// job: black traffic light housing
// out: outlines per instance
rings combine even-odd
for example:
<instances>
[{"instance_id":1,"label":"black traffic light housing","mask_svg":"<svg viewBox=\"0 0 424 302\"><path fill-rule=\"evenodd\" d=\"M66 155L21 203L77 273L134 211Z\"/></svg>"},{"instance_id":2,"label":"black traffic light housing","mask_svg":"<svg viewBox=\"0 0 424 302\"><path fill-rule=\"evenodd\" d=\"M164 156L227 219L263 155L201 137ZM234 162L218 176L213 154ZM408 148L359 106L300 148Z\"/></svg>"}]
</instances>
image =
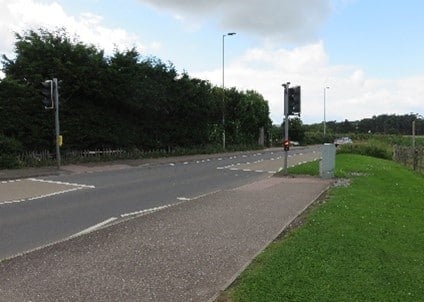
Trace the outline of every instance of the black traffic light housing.
<instances>
[{"instance_id":1,"label":"black traffic light housing","mask_svg":"<svg viewBox=\"0 0 424 302\"><path fill-rule=\"evenodd\" d=\"M300 116L301 110L301 87L299 86L294 86L296 87L289 88L288 91L288 115L296 115Z\"/></svg>"},{"instance_id":2,"label":"black traffic light housing","mask_svg":"<svg viewBox=\"0 0 424 302\"><path fill-rule=\"evenodd\" d=\"M47 80L43 82L41 82L42 88L41 94L43 95L42 104L43 104L45 109L53 109L54 107L54 88L53 81L51 80Z\"/></svg>"}]
</instances>

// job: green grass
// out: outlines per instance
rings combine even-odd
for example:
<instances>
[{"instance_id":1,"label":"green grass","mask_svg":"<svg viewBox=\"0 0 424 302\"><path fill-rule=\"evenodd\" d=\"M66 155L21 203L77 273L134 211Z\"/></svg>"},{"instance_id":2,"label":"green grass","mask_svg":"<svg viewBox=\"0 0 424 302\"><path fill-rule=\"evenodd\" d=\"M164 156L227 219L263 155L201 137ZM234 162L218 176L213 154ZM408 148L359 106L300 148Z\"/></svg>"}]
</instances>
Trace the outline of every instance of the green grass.
<instances>
[{"instance_id":1,"label":"green grass","mask_svg":"<svg viewBox=\"0 0 424 302\"><path fill-rule=\"evenodd\" d=\"M326 202L312 211L306 219L304 225L293 231L284 239L271 244L249 267L228 291L231 301L418 301L424 301L424 177L390 161L357 155L341 154L337 156L337 176L351 178L351 185L347 187L333 188ZM313 170L314 163L300 169Z\"/></svg>"},{"instance_id":2,"label":"green grass","mask_svg":"<svg viewBox=\"0 0 424 302\"><path fill-rule=\"evenodd\" d=\"M315 176L319 174L319 161L313 161L307 163L295 166L288 169L289 174L294 175L308 175ZM279 175L283 175L283 172L279 172Z\"/></svg>"}]
</instances>

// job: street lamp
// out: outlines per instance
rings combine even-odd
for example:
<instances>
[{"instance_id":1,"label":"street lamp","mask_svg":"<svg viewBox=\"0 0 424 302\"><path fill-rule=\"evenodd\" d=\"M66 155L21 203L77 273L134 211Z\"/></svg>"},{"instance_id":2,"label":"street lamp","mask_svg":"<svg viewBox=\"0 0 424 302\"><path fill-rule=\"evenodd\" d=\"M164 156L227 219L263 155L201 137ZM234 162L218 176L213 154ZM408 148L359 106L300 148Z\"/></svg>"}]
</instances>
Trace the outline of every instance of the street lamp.
<instances>
[{"instance_id":1,"label":"street lamp","mask_svg":"<svg viewBox=\"0 0 424 302\"><path fill-rule=\"evenodd\" d=\"M225 90L224 73L225 59L224 61L225 55L225 37L227 36L231 36L237 34L234 32L230 32L222 35L222 107L222 125L223 129L222 138L223 150L225 150L226 143L225 132Z\"/></svg>"},{"instance_id":2,"label":"street lamp","mask_svg":"<svg viewBox=\"0 0 424 302\"><path fill-rule=\"evenodd\" d=\"M325 138L326 132L326 90L331 88L327 86L326 87L325 86L323 90L324 100L324 115L323 128L323 132Z\"/></svg>"}]
</instances>

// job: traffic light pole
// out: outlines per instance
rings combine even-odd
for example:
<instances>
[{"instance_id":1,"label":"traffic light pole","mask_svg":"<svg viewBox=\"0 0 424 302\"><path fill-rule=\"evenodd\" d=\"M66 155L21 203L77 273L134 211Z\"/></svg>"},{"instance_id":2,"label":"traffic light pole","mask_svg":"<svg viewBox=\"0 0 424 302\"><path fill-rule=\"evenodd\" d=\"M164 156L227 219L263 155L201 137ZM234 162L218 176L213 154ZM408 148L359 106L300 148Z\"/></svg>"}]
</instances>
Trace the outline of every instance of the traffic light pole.
<instances>
[{"instance_id":1,"label":"traffic light pole","mask_svg":"<svg viewBox=\"0 0 424 302\"><path fill-rule=\"evenodd\" d=\"M285 83L287 84L281 84L284 88L284 116L285 114L284 122L285 126L284 135L284 142L288 141L289 137L288 135L289 131L289 117L288 119L289 113L288 98L288 94L290 82ZM284 174L287 175L288 173L288 150L285 149L284 160L284 167L283 165Z\"/></svg>"},{"instance_id":2,"label":"traffic light pole","mask_svg":"<svg viewBox=\"0 0 424 302\"><path fill-rule=\"evenodd\" d=\"M59 142L60 129L59 118L59 99L58 82L57 78L54 78L53 81L54 88L54 92L55 122L56 150L57 168L60 169L61 163L60 145Z\"/></svg>"}]
</instances>

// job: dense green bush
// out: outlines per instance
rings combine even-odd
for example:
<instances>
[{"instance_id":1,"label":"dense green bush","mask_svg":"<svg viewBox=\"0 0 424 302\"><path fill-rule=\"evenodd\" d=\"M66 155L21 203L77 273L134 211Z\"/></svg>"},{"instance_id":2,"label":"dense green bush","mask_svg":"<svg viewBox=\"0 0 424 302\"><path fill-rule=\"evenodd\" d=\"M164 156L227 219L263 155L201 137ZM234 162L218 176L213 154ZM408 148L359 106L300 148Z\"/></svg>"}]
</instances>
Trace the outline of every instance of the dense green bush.
<instances>
[{"instance_id":1,"label":"dense green bush","mask_svg":"<svg viewBox=\"0 0 424 302\"><path fill-rule=\"evenodd\" d=\"M19 168L20 166L20 162L18 158L18 154L23 151L22 150L22 145L18 140L4 136L5 135L0 135L0 169L3 168L9 169L14 168Z\"/></svg>"},{"instance_id":2,"label":"dense green bush","mask_svg":"<svg viewBox=\"0 0 424 302\"><path fill-rule=\"evenodd\" d=\"M40 83L48 79L56 78L60 80L60 127L64 140L62 151L107 149L174 150L178 148L191 149L198 146L220 144L223 131L222 119L225 112L226 145L248 145L257 143L261 127L267 137L271 125L268 102L257 92L251 90L241 91L233 87L223 90L207 81L191 77L186 73L179 74L171 62L165 63L154 57L144 57L134 48L122 52L117 50L109 56L92 45L87 45L72 38L63 30L51 31L41 29L36 31L32 30L16 35L14 57L1 56L0 63L5 77L0 80L0 133L20 140L26 152L55 151L54 111L45 110L41 104ZM222 97L225 93L225 109Z\"/></svg>"},{"instance_id":3,"label":"dense green bush","mask_svg":"<svg viewBox=\"0 0 424 302\"><path fill-rule=\"evenodd\" d=\"M304 139L302 143L305 145L321 144L326 143L333 143L334 141L337 137L333 134L328 134L328 133L324 136L325 135L321 132L305 132Z\"/></svg>"},{"instance_id":4,"label":"dense green bush","mask_svg":"<svg viewBox=\"0 0 424 302\"><path fill-rule=\"evenodd\" d=\"M392 145L374 139L368 141L350 144L340 145L337 150L338 153L347 153L364 155L379 158L391 160L393 153L392 149Z\"/></svg>"}]
</instances>

